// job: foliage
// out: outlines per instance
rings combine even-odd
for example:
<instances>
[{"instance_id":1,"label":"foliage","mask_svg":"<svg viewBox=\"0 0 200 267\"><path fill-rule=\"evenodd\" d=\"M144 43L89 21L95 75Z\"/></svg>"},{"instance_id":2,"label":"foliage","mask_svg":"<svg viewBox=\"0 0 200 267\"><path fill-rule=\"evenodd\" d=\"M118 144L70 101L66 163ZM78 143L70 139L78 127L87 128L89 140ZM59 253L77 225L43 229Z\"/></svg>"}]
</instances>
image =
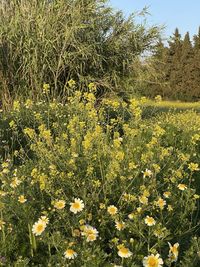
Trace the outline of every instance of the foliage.
<instances>
[{"instance_id":1,"label":"foliage","mask_svg":"<svg viewBox=\"0 0 200 267\"><path fill-rule=\"evenodd\" d=\"M67 83L71 77L78 82L81 88L85 88L83 84L94 81L98 84L99 93L114 91L119 92L126 89L130 80L134 75L134 63L141 54L152 49L158 34L158 29L155 27L148 28L145 23L137 24L135 21L138 16L146 13L134 14L127 18L119 11L115 12L112 8L107 5L107 1L103 0L54 0L50 1L42 0L13 0L11 1L0 1L0 88L2 101L7 103L12 102L12 97L17 95L26 96L36 99L40 98L42 91L42 85L44 81L51 85L51 93L53 97L64 97L68 92Z\"/></svg>"},{"instance_id":2,"label":"foliage","mask_svg":"<svg viewBox=\"0 0 200 267\"><path fill-rule=\"evenodd\" d=\"M168 41L168 45L164 44L162 40L160 40L155 48L155 53L146 60L146 64L143 66L144 72L146 79L144 78L139 89L140 94L145 95L149 97L153 97L159 94L166 99L173 100L192 101L196 101L200 99L200 82L199 78L200 70L199 60L200 52L199 46L200 38L200 28L198 34L194 36L194 42L191 42L190 37L188 31L185 35L183 40L177 28L174 34Z\"/></svg>"},{"instance_id":3,"label":"foliage","mask_svg":"<svg viewBox=\"0 0 200 267\"><path fill-rule=\"evenodd\" d=\"M199 233L199 216L198 209L200 192L198 188L200 139L199 124L199 115L192 111L179 114L166 114L151 120L142 119L142 107L144 100L131 99L129 105L119 99L105 99L96 107L95 86L90 84L88 93L77 91L63 104L56 101L50 101L44 96L43 100L35 103L29 99L24 103L15 100L11 113L2 113L0 139L2 144L0 177L1 181L1 211L0 248L2 265L9 266L111 266L115 265L132 266L145 266L146 257L159 253L166 266L183 266L180 261L188 262L191 257L190 251L195 254L199 248L193 242L190 248L190 239ZM169 241L174 250L170 250ZM177 246L179 253L175 251Z\"/></svg>"}]
</instances>

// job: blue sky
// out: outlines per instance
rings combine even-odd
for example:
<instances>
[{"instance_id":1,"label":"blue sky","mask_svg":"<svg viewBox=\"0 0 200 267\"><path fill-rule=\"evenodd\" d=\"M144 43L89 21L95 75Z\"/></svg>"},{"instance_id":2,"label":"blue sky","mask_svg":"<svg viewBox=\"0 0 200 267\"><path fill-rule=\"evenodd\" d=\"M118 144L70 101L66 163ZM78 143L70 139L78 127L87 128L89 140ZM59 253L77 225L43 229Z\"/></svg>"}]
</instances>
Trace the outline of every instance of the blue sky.
<instances>
[{"instance_id":1,"label":"blue sky","mask_svg":"<svg viewBox=\"0 0 200 267\"><path fill-rule=\"evenodd\" d=\"M198 32L198 28L200 25L200 0L110 0L110 4L115 8L123 10L125 14L129 14L134 11L138 10L142 10L146 6L150 7L148 12L152 14L146 18L149 25L155 24L162 25L164 24L166 27L163 36L166 37L170 36L174 31L175 27L179 28L181 34L185 34L189 30L191 37Z\"/></svg>"}]
</instances>

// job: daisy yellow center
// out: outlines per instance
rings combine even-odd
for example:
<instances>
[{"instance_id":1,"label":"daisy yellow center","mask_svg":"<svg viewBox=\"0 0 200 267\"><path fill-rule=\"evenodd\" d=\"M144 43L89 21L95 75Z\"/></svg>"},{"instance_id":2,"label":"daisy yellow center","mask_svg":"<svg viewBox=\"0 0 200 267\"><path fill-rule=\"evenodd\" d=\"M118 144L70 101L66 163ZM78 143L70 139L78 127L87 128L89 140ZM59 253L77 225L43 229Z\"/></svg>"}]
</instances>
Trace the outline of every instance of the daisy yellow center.
<instances>
[{"instance_id":1,"label":"daisy yellow center","mask_svg":"<svg viewBox=\"0 0 200 267\"><path fill-rule=\"evenodd\" d=\"M63 208L64 207L64 203L60 202L57 202L56 205L58 208Z\"/></svg>"},{"instance_id":2,"label":"daisy yellow center","mask_svg":"<svg viewBox=\"0 0 200 267\"><path fill-rule=\"evenodd\" d=\"M80 207L80 203L76 202L72 204L72 207L75 209L79 209Z\"/></svg>"},{"instance_id":3,"label":"daisy yellow center","mask_svg":"<svg viewBox=\"0 0 200 267\"><path fill-rule=\"evenodd\" d=\"M147 222L150 224L154 223L154 219L152 218L147 218Z\"/></svg>"},{"instance_id":4,"label":"daisy yellow center","mask_svg":"<svg viewBox=\"0 0 200 267\"><path fill-rule=\"evenodd\" d=\"M115 207L110 207L109 209L109 213L112 214L116 214L116 212L117 212Z\"/></svg>"},{"instance_id":5,"label":"daisy yellow center","mask_svg":"<svg viewBox=\"0 0 200 267\"><path fill-rule=\"evenodd\" d=\"M43 231L44 228L43 224L39 224L37 227L37 231L39 232Z\"/></svg>"},{"instance_id":6,"label":"daisy yellow center","mask_svg":"<svg viewBox=\"0 0 200 267\"><path fill-rule=\"evenodd\" d=\"M92 230L88 230L85 232L89 235L94 234L94 231Z\"/></svg>"},{"instance_id":7,"label":"daisy yellow center","mask_svg":"<svg viewBox=\"0 0 200 267\"><path fill-rule=\"evenodd\" d=\"M157 267L158 265L158 259L154 257L152 257L150 256L148 260L148 267Z\"/></svg>"},{"instance_id":8,"label":"daisy yellow center","mask_svg":"<svg viewBox=\"0 0 200 267\"><path fill-rule=\"evenodd\" d=\"M121 249L120 247L120 252L125 255L127 255L129 251L127 248L123 247Z\"/></svg>"},{"instance_id":9,"label":"daisy yellow center","mask_svg":"<svg viewBox=\"0 0 200 267\"><path fill-rule=\"evenodd\" d=\"M74 250L70 249L69 249L65 252L70 256L72 256L74 254Z\"/></svg>"}]
</instances>

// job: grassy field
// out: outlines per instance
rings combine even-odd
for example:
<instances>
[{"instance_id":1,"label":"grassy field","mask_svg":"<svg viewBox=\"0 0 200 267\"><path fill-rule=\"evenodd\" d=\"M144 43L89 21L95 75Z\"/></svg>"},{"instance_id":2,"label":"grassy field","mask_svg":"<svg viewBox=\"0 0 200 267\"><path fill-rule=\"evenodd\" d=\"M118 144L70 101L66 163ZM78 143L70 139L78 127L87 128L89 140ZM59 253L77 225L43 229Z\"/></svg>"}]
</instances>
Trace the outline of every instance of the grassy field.
<instances>
[{"instance_id":1,"label":"grassy field","mask_svg":"<svg viewBox=\"0 0 200 267\"><path fill-rule=\"evenodd\" d=\"M30 99L23 103L15 101L10 112L0 113L0 139L1 169L0 174L1 182L0 259L2 266L73 266L77 267L118 266L170 266L199 267L199 253L200 244L199 233L199 209L200 117L193 109L180 112L167 112L143 120L143 100L131 99L129 104L119 100L104 100L97 110L95 106L94 87L90 86L91 91L84 94L78 91L64 105L56 101L50 101L46 96L42 101L34 103ZM160 107L161 103L148 102L155 107ZM165 102L161 104L165 106L173 103ZM197 104L185 104L193 107ZM123 115L129 113L129 118Z\"/></svg>"},{"instance_id":2,"label":"grassy field","mask_svg":"<svg viewBox=\"0 0 200 267\"><path fill-rule=\"evenodd\" d=\"M150 117L155 116L161 113L172 112L172 113L177 112L175 113L189 110L197 111L195 112L199 113L200 111L200 102L190 102L172 101L167 101L165 100L161 101L157 101L148 99L144 101L143 108L143 112L144 116Z\"/></svg>"}]
</instances>

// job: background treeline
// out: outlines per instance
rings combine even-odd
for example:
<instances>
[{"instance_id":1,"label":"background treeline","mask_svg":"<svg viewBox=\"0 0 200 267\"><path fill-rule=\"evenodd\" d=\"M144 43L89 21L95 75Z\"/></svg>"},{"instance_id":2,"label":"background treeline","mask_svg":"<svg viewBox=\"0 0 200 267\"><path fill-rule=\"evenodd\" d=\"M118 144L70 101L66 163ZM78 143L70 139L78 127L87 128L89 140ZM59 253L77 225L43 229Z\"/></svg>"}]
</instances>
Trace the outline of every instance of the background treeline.
<instances>
[{"instance_id":1,"label":"background treeline","mask_svg":"<svg viewBox=\"0 0 200 267\"><path fill-rule=\"evenodd\" d=\"M198 34L194 36L192 42L188 31L185 35L183 39L179 32L178 28L176 28L175 32L168 42L167 44L160 39L155 48L155 50L152 56L142 63L143 75L143 85L141 82L140 93L148 96L153 97L159 94L164 98L168 99L190 101L195 101L200 100L200 28Z\"/></svg>"}]
</instances>

